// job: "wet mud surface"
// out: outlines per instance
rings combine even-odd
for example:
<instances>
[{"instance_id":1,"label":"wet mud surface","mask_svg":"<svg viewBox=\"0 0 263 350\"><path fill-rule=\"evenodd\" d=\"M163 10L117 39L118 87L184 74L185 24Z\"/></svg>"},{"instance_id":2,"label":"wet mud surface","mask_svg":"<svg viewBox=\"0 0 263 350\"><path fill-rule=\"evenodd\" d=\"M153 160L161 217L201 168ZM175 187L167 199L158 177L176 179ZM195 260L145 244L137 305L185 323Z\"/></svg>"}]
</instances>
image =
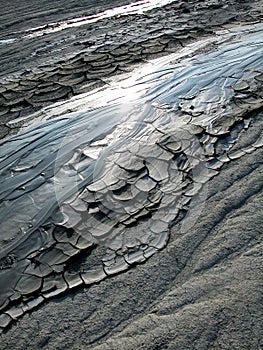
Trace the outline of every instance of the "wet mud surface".
<instances>
[{"instance_id":1,"label":"wet mud surface","mask_svg":"<svg viewBox=\"0 0 263 350\"><path fill-rule=\"evenodd\" d=\"M66 99L70 97L104 85L108 77L131 70L134 65L150 59L159 55L176 52L189 42L193 42L201 37L210 35L224 25L256 22L261 20L262 8L258 2L219 1L209 2L175 2L142 14L123 16L105 19L89 24L50 33L41 27L39 31L25 32L25 25L28 29L38 27L34 21L28 23L27 6L21 8L21 16L13 23L11 19L16 15L16 6L3 13L1 35L1 82L0 98L1 108L1 134L6 135L13 132L7 122L11 119L22 117L31 113L52 102ZM48 14L42 18L41 11L37 18L40 26L50 23L57 23L68 18L74 18L80 15L78 6L72 2L72 12L59 11L59 16L56 21L53 14ZM38 13L39 9L33 3L32 11ZM88 7L84 14L94 13ZM63 2L59 2L58 10L60 9ZM117 2L112 5L124 5ZM47 9L49 2L44 2ZM96 11L101 13L101 6ZM103 7L106 2L101 2Z\"/></svg>"},{"instance_id":2,"label":"wet mud surface","mask_svg":"<svg viewBox=\"0 0 263 350\"><path fill-rule=\"evenodd\" d=\"M2 136L10 135L0 141L1 195L0 285L1 285L0 305L1 349L260 349L260 267L262 267L262 135L263 32L260 9L253 2L174 2L141 14L95 20L94 43L90 46L76 40L76 27L57 30L58 25L51 27L52 31L26 38L21 24L20 41L3 46L1 82ZM49 37L61 46L48 52L45 49L42 58L27 53ZM16 67L7 59L13 50L24 42ZM2 27L5 38L10 38L16 23ZM88 23L78 27L78 31L87 31ZM107 41L101 33L109 26ZM69 54L71 45L76 47L74 54ZM63 14L56 20L64 23ZM117 34L126 38L123 44ZM43 64L45 55L51 59ZM12 57L15 62L17 57L13 51Z\"/></svg>"}]
</instances>

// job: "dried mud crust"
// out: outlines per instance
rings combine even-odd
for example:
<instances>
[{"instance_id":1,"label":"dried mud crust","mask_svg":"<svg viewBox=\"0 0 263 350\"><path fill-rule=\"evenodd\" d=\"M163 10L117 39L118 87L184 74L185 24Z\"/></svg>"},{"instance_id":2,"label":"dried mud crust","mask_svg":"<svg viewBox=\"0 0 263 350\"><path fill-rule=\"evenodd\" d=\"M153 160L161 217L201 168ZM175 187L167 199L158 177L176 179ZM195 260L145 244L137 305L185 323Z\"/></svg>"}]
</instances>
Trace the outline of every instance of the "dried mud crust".
<instances>
[{"instance_id":1,"label":"dried mud crust","mask_svg":"<svg viewBox=\"0 0 263 350\"><path fill-rule=\"evenodd\" d=\"M206 208L192 229L185 235L177 235L181 231L180 222L173 226L168 247L159 254L155 254L145 265L138 266L129 273L119 275L84 290L72 294L73 298L60 298L25 316L9 330L1 335L0 349L37 349L41 347L47 349L132 349L138 347L142 349L243 349L260 349L262 311L259 284L261 278L262 254L262 148L258 149L224 165L219 174L211 180L206 203ZM236 150L244 149L251 141L256 139L262 130L262 115L252 122L250 133L244 133L236 145Z\"/></svg>"},{"instance_id":2,"label":"dried mud crust","mask_svg":"<svg viewBox=\"0 0 263 350\"><path fill-rule=\"evenodd\" d=\"M235 24L257 22L262 19L262 8L258 1L181 1L172 3L162 8L155 9L140 15L133 15L101 20L93 24L77 28L73 28L31 39L20 39L16 42L0 46L1 81L0 86L0 137L15 133L7 123L11 120L28 115L51 103L64 100L76 95L104 85L108 77L132 70L134 65L155 57L174 52L201 37L209 36L222 27ZM0 30L4 38L9 37L11 29L15 29L18 23L11 23L10 27L5 23ZM12 9L1 16L11 17L14 13ZM46 14L45 21L53 18L52 13ZM74 1L71 15L79 13L79 9L74 11ZM21 20L23 24L24 15L22 9Z\"/></svg>"},{"instance_id":3,"label":"dried mud crust","mask_svg":"<svg viewBox=\"0 0 263 350\"><path fill-rule=\"evenodd\" d=\"M260 349L262 311L259 306L261 302L259 282L262 263L262 100L262 67L247 72L240 78L235 78L231 87L233 95L228 106L218 105L218 110L228 108L211 128L200 127L189 127L189 137L181 138L180 146L157 128L151 137L160 141L147 151L156 157L163 157L170 168L174 163L184 177L182 194L189 198L181 203L180 213L169 228L169 246L159 254L154 254L146 265L139 265L133 271L118 275L94 285L98 281L131 267L135 263L142 262L166 244L167 238L153 241L136 251L129 249L116 255L105 257L104 247L82 239L80 233L56 224L42 225L29 240L3 257L0 262L2 281L6 281L2 302L1 328L13 325L1 334L0 349L106 349L227 349L235 350ZM131 62L126 58L131 46L117 46L111 43L109 49L117 48L116 55L99 50L95 53L79 52L76 57L41 67L36 63L36 70L17 75L12 81L4 80L2 116L9 119L30 113L51 102L66 99L74 94L74 86L80 88L77 93L93 88L98 83L104 85L104 79L120 70L129 70ZM113 193L125 201L137 189L141 190L147 185L150 198L156 188L161 189L166 175L165 165L161 162L157 172L144 162L146 149L134 149L132 162L115 153L116 159L122 169L118 174L124 175L122 181L111 183L112 178L106 176L103 180L105 187L114 186ZM192 184L200 181L200 189L209 179L204 210L190 231L182 232L181 221L188 209L189 200L194 194ZM203 173L193 179L192 170L183 155L193 137L199 140L208 159L209 176L203 178ZM155 47L163 40L165 47L161 52L139 52L139 60L175 51L179 40L179 48L193 40L193 30L186 29L187 35L176 39L176 46L169 46L174 37L172 33L161 33L157 45L151 35L144 41ZM153 205L166 206L159 197L155 196L154 200L148 198L148 208L139 208L138 212L121 219L126 231L145 219L156 209ZM193 122L200 115L198 95L181 97L177 116L184 117ZM96 215L96 211L108 212L100 197L105 189L97 182L88 187L83 198L94 196L91 207L85 209ZM188 2L189 11L184 9L180 14L199 14L225 8L223 3ZM230 24L237 22L237 16L244 21L251 21L253 4L235 2L229 7L239 9ZM61 297L50 301L36 311L28 312L46 300L70 290L73 298ZM90 81L83 67L88 67L99 76L91 80L95 85L82 88ZM111 72L112 61L124 56L124 65ZM50 246L46 249L40 249L39 238L49 237ZM91 284L91 288L76 292L75 287ZM200 203L190 208L194 219ZM123 190L123 182L128 182L133 191ZM164 11L169 7L146 14L150 17ZM99 260L100 266L95 272L90 270ZM205 33L198 28L195 33L196 38ZM9 288L9 272L15 284ZM11 131L2 124L3 135ZM27 91L24 86L29 80L32 85ZM168 205L171 198L168 191L166 198ZM130 26L130 17L125 19ZM30 92L26 99L23 94ZM136 167L136 176L132 172ZM13 324L22 315L22 319Z\"/></svg>"},{"instance_id":4,"label":"dried mud crust","mask_svg":"<svg viewBox=\"0 0 263 350\"><path fill-rule=\"evenodd\" d=\"M219 173L224 164L256 152L263 146L261 121L262 115L262 25L253 30L243 35L241 41L228 43L214 51L175 65L159 69L143 78L154 84L141 99L124 110L122 105L114 104L80 114L74 118L52 119L0 142L2 149L1 163L1 181L6 185L0 190L1 214L5 219L1 224L1 231L6 233L1 242L0 269L0 282L3 286L0 301L0 327L4 328L46 300L64 293L82 285L89 286L144 261L166 246L172 226L183 219L185 227L177 237L185 237L200 214L198 206L206 208L206 183ZM248 134L245 144L237 143L244 132ZM67 176L71 179L77 176L77 186L72 186L72 180L67 183ZM99 147L99 159L94 163L94 151ZM93 118L96 118L97 128L93 130ZM210 265L211 261L204 259L204 266ZM99 177L94 177L97 167ZM70 129L70 138L65 137ZM60 140L65 138L64 146Z\"/></svg>"}]
</instances>

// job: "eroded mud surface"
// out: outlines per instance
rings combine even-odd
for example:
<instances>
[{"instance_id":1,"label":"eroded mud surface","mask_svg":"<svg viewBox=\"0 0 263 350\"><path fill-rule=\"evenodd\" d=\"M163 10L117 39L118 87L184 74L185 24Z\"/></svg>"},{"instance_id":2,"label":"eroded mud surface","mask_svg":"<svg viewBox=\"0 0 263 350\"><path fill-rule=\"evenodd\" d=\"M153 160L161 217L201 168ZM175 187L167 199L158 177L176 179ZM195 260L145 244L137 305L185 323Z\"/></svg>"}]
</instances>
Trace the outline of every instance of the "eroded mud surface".
<instances>
[{"instance_id":1,"label":"eroded mud surface","mask_svg":"<svg viewBox=\"0 0 263 350\"><path fill-rule=\"evenodd\" d=\"M15 135L1 140L0 174L1 178L0 208L1 222L0 263L1 307L0 326L4 329L32 309L49 299L72 292L79 286L90 286L90 297L95 290L100 294L106 288L110 291L109 300L113 301L114 278L105 284L94 284L137 265L137 272L114 277L128 286L138 283L141 273L146 279L147 267L151 266L159 277L159 282L151 278L144 297L138 286L138 310L127 310L128 305L133 305L132 299L127 301L129 293L124 284L120 296L126 313L109 322L107 311L113 313L114 304L102 303L106 308L95 322L91 312L87 316L90 332L86 340L75 341L74 348L81 349L90 346L103 349L140 347L144 349L163 348L229 348L231 338L203 334L201 330L189 330L195 341L180 337L180 331L199 310L203 310L208 327L213 334L220 332L220 326L201 306L180 315L180 308L190 302L195 303L201 294L216 314L227 304L230 316L236 301L214 301L208 292L218 287L218 298L225 300L225 289L219 288L219 281L243 270L242 261L253 255L258 268L260 261L258 247L262 225L260 221L262 179L261 175L262 133L263 29L260 23L228 27L218 30L217 23L213 31L202 33L202 40L191 44L192 34L182 35L179 49L170 43L175 39L160 28L154 34L153 44L146 42L151 51L138 53L139 61L157 54L165 57L152 61L133 72L133 77L107 80L109 85L78 96L80 92L89 91L86 63L91 64L91 69L103 86L108 76L118 73L107 71L104 59L113 61L110 55L87 50L77 55L71 62L85 62L71 83L63 85L55 72L58 63L51 62L41 68L36 60L36 70L21 72L3 79L2 89L3 131ZM242 234L242 222L235 231L235 218L242 216L242 206L249 207L243 214L245 221L249 212L254 219L255 230L250 239L247 232ZM73 346L68 333L66 346L39 331L33 347L43 346L69 348ZM183 3L173 5L186 15L195 5L194 15L201 16L201 10L218 10L227 5L190 3L185 11ZM12 333L17 329L22 335L29 316L23 316L20 326L14 326L2 335L3 344L11 344ZM59 87L70 88L70 94L57 96L46 79L52 75ZM39 97L42 102L25 107L25 91ZM212 271L215 267L233 258L236 264L218 272ZM256 328L253 343L250 332L246 342L257 350L259 336ZM37 312L29 331L34 333L44 309ZM83 319L72 310L73 333ZM43 331L54 321L54 312L46 305L51 321L43 320ZM147 19L159 12L163 16L168 13L165 7L147 13ZM161 278L158 270L158 260L168 269ZM236 15L233 22L240 16L247 21L254 10ZM165 35L167 40L161 51L154 51ZM59 314L67 309L67 296L58 309ZM232 335L232 349L243 348ZM51 26L52 35L73 29L52 30L57 26ZM255 271L255 280L247 290L251 294L258 278ZM29 80L37 82L28 89L22 88ZM128 44L122 48L130 58L131 48ZM127 58L125 70L130 71L132 60ZM97 302L89 300L91 309L98 308ZM148 335L135 337L139 328ZM28 341L21 340L18 347L25 348ZM77 298L76 306L83 308L83 301ZM168 326L169 319L182 326ZM72 87L82 87L76 93L72 93ZM118 324L122 324L120 334L116 335ZM154 323L158 327L156 331L149 330ZM235 1L228 9L240 6ZM138 264L147 261L146 265L138 269ZM135 15L139 24L143 15ZM41 83L47 89L39 93ZM83 76L81 82L75 79L79 74ZM17 133L17 127L28 124ZM250 323L249 319L243 322L246 328ZM114 60L123 55L119 50ZM64 74L67 70L64 65L60 70ZM226 237L231 229L234 236ZM246 166L241 170L242 158ZM253 222L247 218L248 228ZM109 323L104 331L103 322ZM66 65L73 58L66 58ZM99 65L99 73L94 65ZM201 246L205 242L203 254ZM128 321L131 325L124 328ZM236 191L236 198L231 193Z\"/></svg>"}]
</instances>

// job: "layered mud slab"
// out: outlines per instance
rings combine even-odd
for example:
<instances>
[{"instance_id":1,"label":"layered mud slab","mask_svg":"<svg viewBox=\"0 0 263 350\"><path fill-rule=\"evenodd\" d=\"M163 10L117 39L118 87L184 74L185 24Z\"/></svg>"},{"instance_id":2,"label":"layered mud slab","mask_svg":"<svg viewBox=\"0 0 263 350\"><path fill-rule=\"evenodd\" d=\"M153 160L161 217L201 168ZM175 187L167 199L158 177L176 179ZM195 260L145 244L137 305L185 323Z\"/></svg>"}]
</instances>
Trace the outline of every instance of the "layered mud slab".
<instances>
[{"instance_id":1,"label":"layered mud slab","mask_svg":"<svg viewBox=\"0 0 263 350\"><path fill-rule=\"evenodd\" d=\"M174 3L137 15L118 16L115 21L134 19L138 39L141 31L140 20L159 14L165 18L169 9L177 9L172 17L190 13L200 20L203 12L222 10L230 12L237 6L244 23L236 26L237 13L229 26L219 29L217 21L209 31L184 28L188 34L180 38L180 48L171 44L175 34L169 36L163 27L155 30L145 41L149 51L141 47L136 63L158 56L163 58L152 60L126 75L119 75L130 70L133 60L125 59L125 68L108 71L122 55L133 56L131 47L118 45L116 55L85 49L73 56L73 79L69 85L61 83L57 70L59 55L51 54L53 60L43 66L41 60L33 60L36 69L25 68L31 59L16 68L7 65L2 87L4 132L14 135L1 140L0 174L2 186L0 195L1 235L0 267L2 348L28 348L29 344L33 348L152 349L231 349L260 349L259 270L262 262L260 253L262 224L262 131L263 31L259 11L254 11L253 2L248 5L215 3ZM60 18L56 25L32 29L29 34L20 28L21 42L70 32L78 21ZM51 76L56 80L52 83L71 90L71 94L56 94L46 79ZM101 88L84 87L89 81L86 65L101 83ZM95 20L100 29L113 19L102 19L100 9L95 17L86 16L83 20ZM42 101L26 107L28 92ZM169 38L161 51L154 51L167 34ZM24 90L29 75L36 84ZM113 50L114 42L103 43L103 49ZM75 60L81 60L81 70L76 73ZM201 37L195 43L191 34L193 30ZM132 48L136 51L136 45L142 42L133 38ZM64 64L72 59L65 50ZM250 24L252 12L256 23ZM30 311L45 302L44 307ZM81 89L72 94L74 86Z\"/></svg>"}]
</instances>

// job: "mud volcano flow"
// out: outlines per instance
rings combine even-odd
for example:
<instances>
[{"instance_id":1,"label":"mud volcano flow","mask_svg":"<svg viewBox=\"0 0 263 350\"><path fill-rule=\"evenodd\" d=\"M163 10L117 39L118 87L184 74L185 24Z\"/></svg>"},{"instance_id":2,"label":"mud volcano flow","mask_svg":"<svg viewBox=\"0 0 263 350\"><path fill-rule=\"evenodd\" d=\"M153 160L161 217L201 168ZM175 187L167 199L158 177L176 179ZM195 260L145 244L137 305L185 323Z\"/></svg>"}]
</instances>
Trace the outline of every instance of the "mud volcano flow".
<instances>
[{"instance_id":1,"label":"mud volcano flow","mask_svg":"<svg viewBox=\"0 0 263 350\"><path fill-rule=\"evenodd\" d=\"M0 175L1 179L0 207L1 225L1 250L0 261L1 307L0 326L4 328L19 317L44 301L81 285L89 286L144 261L166 246L169 239L171 224L182 219L181 234L191 228L205 209L206 185L209 179L217 175L223 165L252 152L262 146L262 135L240 150L231 150L242 133L248 132L251 121L262 118L262 86L263 76L262 65L263 33L262 26L258 25L244 33L239 39L227 44L223 44L215 51L194 56L177 63L155 67L148 73L136 80L110 103L77 114L60 116L37 124L1 141ZM116 92L110 90L111 97Z\"/></svg>"}]
</instances>

